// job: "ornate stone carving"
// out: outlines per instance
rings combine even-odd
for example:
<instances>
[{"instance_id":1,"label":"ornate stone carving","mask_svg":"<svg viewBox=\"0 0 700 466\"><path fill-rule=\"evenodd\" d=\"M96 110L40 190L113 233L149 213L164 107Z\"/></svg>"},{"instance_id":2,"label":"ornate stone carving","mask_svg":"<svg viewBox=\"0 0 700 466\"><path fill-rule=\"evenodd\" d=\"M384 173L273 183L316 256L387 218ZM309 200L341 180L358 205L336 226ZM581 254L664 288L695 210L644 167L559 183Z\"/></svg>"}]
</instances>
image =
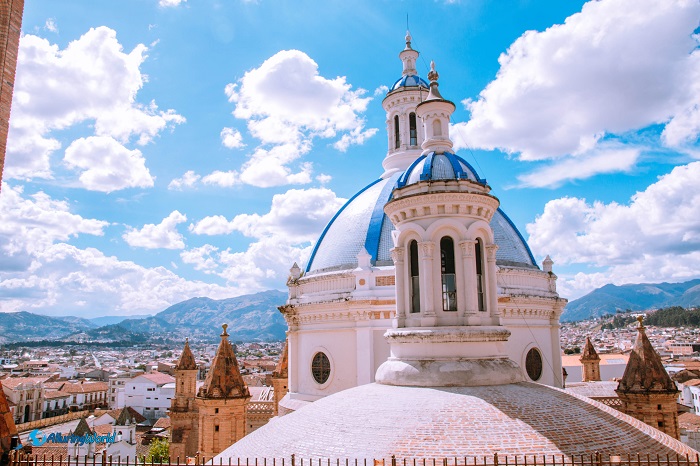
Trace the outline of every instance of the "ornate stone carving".
<instances>
[{"instance_id":1,"label":"ornate stone carving","mask_svg":"<svg viewBox=\"0 0 700 466\"><path fill-rule=\"evenodd\" d=\"M422 259L433 259L433 254L435 247L435 243L431 241L424 241L418 243L419 249L419 254Z\"/></svg>"}]
</instances>

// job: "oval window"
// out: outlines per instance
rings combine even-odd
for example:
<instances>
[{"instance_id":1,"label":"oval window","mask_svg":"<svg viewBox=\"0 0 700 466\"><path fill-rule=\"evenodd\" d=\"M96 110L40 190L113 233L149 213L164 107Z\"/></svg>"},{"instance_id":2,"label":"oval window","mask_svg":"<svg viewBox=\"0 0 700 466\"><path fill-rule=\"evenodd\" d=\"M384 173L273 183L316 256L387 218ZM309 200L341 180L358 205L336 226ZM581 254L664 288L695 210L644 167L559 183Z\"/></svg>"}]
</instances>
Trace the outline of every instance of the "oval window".
<instances>
[{"instance_id":1,"label":"oval window","mask_svg":"<svg viewBox=\"0 0 700 466\"><path fill-rule=\"evenodd\" d=\"M319 352L314 355L312 362L312 374L315 380L318 384L322 384L326 383L329 377L331 368L329 359L323 352Z\"/></svg>"},{"instance_id":2,"label":"oval window","mask_svg":"<svg viewBox=\"0 0 700 466\"><path fill-rule=\"evenodd\" d=\"M539 380L542 374L542 367L543 369L542 358L540 352L535 348L531 348L528 352L526 356L526 371L531 380L535 381Z\"/></svg>"}]
</instances>

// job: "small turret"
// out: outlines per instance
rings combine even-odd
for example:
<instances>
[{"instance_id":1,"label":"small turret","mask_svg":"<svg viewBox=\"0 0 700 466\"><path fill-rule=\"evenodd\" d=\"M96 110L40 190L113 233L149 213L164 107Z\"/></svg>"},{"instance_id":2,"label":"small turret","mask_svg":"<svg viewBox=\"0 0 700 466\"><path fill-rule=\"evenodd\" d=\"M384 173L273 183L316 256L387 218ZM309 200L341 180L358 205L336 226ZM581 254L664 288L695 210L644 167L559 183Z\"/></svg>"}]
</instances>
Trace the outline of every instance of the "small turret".
<instances>
[{"instance_id":1,"label":"small turret","mask_svg":"<svg viewBox=\"0 0 700 466\"><path fill-rule=\"evenodd\" d=\"M583 375L582 380L585 382L601 381L600 372L600 358L593 345L589 337L587 337L583 352L580 359L583 365Z\"/></svg>"}]
</instances>

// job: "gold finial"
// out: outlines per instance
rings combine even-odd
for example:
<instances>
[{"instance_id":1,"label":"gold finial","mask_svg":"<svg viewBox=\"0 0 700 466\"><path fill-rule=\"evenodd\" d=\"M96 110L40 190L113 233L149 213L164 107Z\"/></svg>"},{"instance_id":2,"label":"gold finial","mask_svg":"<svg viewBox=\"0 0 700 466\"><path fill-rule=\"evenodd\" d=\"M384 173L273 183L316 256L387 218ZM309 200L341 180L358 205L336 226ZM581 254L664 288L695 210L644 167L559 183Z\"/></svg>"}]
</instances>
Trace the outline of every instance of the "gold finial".
<instances>
[{"instance_id":1,"label":"gold finial","mask_svg":"<svg viewBox=\"0 0 700 466\"><path fill-rule=\"evenodd\" d=\"M643 324L644 317L641 315L637 317L638 325L637 329L643 329L645 328Z\"/></svg>"},{"instance_id":2,"label":"gold finial","mask_svg":"<svg viewBox=\"0 0 700 466\"><path fill-rule=\"evenodd\" d=\"M222 323L223 333L219 336L223 337L226 337L230 335L227 332L228 325L224 323L223 325Z\"/></svg>"}]
</instances>

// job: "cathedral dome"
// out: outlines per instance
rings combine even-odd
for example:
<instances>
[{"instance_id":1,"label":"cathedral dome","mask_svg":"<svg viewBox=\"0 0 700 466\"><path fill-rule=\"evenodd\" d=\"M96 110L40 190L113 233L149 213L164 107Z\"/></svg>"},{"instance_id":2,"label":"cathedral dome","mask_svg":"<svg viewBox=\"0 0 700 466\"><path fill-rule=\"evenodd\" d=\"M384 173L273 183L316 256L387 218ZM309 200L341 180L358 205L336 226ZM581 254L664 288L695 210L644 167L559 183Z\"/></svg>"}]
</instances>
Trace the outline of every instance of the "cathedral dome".
<instances>
[{"instance_id":1,"label":"cathedral dome","mask_svg":"<svg viewBox=\"0 0 700 466\"><path fill-rule=\"evenodd\" d=\"M413 87L421 87L427 90L429 87L428 83L425 80L414 74L405 75L400 78L393 84L389 90L389 93L397 90L402 88Z\"/></svg>"},{"instance_id":2,"label":"cathedral dome","mask_svg":"<svg viewBox=\"0 0 700 466\"><path fill-rule=\"evenodd\" d=\"M580 455L597 451L604 455L618 455L632 452L642 454L677 454L695 456L696 452L684 444L633 418L590 399L566 393L562 390L534 383L519 383L496 386L439 388L390 386L374 383L349 389L324 398L269 423L222 452L212 463L234 463L239 458L256 458L287 457L294 452L299 458L387 458L394 454L398 457L481 457L495 454L510 456L536 453L540 455Z\"/></svg>"},{"instance_id":3,"label":"cathedral dome","mask_svg":"<svg viewBox=\"0 0 700 466\"><path fill-rule=\"evenodd\" d=\"M486 180L479 178L474 169L463 159L450 152L439 154L431 152L427 154L420 156L404 173L398 180L397 187L399 188L422 181L433 180L447 180L466 179L484 184L486 184Z\"/></svg>"},{"instance_id":4,"label":"cathedral dome","mask_svg":"<svg viewBox=\"0 0 700 466\"><path fill-rule=\"evenodd\" d=\"M357 256L364 248L370 255L374 266L393 266L390 254L393 243L391 234L394 227L384 212L384 206L391 198L393 189L425 179L467 179L482 183L486 183L466 161L452 153L440 154L431 154L419 157L405 173L396 173L391 177L374 181L354 195L333 217L322 233L312 253L305 271L309 274L340 270L350 270L358 267ZM499 208L494 215L490 223L498 249L496 253L497 265L502 266L527 268L537 270L538 266L525 240L507 215Z\"/></svg>"}]
</instances>

